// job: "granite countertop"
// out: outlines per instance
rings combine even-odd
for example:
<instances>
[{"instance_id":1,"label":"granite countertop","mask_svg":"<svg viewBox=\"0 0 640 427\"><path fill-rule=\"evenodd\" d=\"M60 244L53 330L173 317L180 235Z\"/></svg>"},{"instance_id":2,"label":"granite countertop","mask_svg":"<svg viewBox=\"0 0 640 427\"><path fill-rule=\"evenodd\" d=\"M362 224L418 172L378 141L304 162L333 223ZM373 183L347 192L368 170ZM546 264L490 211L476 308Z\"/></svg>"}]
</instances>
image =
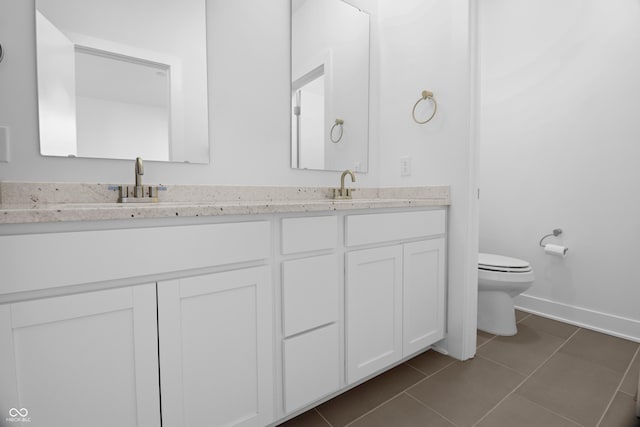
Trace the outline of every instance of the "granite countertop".
<instances>
[{"instance_id":1,"label":"granite countertop","mask_svg":"<svg viewBox=\"0 0 640 427\"><path fill-rule=\"evenodd\" d=\"M325 187L285 187L182 185L168 186L166 190L159 193L160 203L117 203L118 192L113 190L113 186L104 184L0 182L0 224L111 220L116 219L184 217L311 212L325 212L343 210L385 208L430 207L450 205L449 186L367 188L357 188L352 200L332 200L332 189Z\"/></svg>"}]
</instances>

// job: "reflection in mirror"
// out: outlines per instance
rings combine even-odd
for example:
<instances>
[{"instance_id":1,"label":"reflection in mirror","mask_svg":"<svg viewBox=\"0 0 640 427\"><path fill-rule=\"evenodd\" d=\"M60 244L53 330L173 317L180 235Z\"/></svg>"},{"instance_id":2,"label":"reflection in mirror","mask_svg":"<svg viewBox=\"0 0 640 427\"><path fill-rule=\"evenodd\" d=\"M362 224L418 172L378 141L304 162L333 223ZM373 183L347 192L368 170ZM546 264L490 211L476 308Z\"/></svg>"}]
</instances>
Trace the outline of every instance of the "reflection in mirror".
<instances>
[{"instance_id":1,"label":"reflection in mirror","mask_svg":"<svg viewBox=\"0 0 640 427\"><path fill-rule=\"evenodd\" d=\"M293 168L343 171L345 168L366 173L368 166L369 89L369 15L341 0L291 0L292 24L291 58L292 70L291 96L292 104L292 123L291 148ZM332 138L331 131L338 124L338 128Z\"/></svg>"},{"instance_id":2,"label":"reflection in mirror","mask_svg":"<svg viewBox=\"0 0 640 427\"><path fill-rule=\"evenodd\" d=\"M41 154L55 156L129 159L141 157L146 160L209 163L208 118L207 114L206 29L205 0L137 0L133 2L122 0L36 0L37 59L40 139Z\"/></svg>"}]
</instances>

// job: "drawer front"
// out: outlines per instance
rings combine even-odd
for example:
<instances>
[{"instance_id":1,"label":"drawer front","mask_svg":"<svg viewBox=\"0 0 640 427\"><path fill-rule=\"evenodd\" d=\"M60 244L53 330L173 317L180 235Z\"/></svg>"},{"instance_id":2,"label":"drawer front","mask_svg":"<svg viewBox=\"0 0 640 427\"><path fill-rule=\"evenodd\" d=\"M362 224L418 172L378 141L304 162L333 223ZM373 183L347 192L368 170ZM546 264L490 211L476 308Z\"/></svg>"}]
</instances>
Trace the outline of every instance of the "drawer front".
<instances>
[{"instance_id":1,"label":"drawer front","mask_svg":"<svg viewBox=\"0 0 640 427\"><path fill-rule=\"evenodd\" d=\"M289 254L317 250L333 249L337 247L337 236L338 224L336 216L320 216L321 217L286 218L282 220L282 254Z\"/></svg>"},{"instance_id":2,"label":"drawer front","mask_svg":"<svg viewBox=\"0 0 640 427\"><path fill-rule=\"evenodd\" d=\"M270 255L271 241L271 227L268 221L131 229L90 231L24 235L0 236L0 269L3 275L0 294L19 292L161 274L255 260L267 259Z\"/></svg>"},{"instance_id":3,"label":"drawer front","mask_svg":"<svg viewBox=\"0 0 640 427\"><path fill-rule=\"evenodd\" d=\"M338 319L338 288L339 280L338 261L336 255L327 255L297 260L283 262L283 315L284 333L286 337L339 320Z\"/></svg>"},{"instance_id":4,"label":"drawer front","mask_svg":"<svg viewBox=\"0 0 640 427\"><path fill-rule=\"evenodd\" d=\"M446 233L446 212L441 210L390 213L355 215L346 216L346 246L353 246L424 237Z\"/></svg>"},{"instance_id":5,"label":"drawer front","mask_svg":"<svg viewBox=\"0 0 640 427\"><path fill-rule=\"evenodd\" d=\"M285 411L290 412L310 403L337 390L340 385L340 365L339 330L337 324L331 324L319 329L285 340L283 345L284 361L284 391Z\"/></svg>"}]
</instances>

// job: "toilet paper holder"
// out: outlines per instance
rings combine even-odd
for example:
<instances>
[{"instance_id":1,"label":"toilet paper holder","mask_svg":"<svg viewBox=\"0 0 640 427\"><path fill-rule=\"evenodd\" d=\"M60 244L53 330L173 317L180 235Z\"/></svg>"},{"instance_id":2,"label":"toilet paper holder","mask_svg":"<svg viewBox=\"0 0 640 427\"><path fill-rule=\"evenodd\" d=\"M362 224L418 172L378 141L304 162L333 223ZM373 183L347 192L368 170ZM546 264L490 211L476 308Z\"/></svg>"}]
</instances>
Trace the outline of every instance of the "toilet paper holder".
<instances>
[{"instance_id":1,"label":"toilet paper holder","mask_svg":"<svg viewBox=\"0 0 640 427\"><path fill-rule=\"evenodd\" d=\"M544 248L544 252L548 255L556 256L562 258L566 257L568 251L567 247L554 244L543 244L543 241L547 238L552 236L556 237L562 234L562 229L553 229L553 232L542 237L539 243L540 246Z\"/></svg>"},{"instance_id":2,"label":"toilet paper holder","mask_svg":"<svg viewBox=\"0 0 640 427\"><path fill-rule=\"evenodd\" d=\"M544 247L543 241L547 238L552 236L556 237L563 233L562 229L558 228L556 228L551 233L544 236L540 239L539 246Z\"/></svg>"}]
</instances>

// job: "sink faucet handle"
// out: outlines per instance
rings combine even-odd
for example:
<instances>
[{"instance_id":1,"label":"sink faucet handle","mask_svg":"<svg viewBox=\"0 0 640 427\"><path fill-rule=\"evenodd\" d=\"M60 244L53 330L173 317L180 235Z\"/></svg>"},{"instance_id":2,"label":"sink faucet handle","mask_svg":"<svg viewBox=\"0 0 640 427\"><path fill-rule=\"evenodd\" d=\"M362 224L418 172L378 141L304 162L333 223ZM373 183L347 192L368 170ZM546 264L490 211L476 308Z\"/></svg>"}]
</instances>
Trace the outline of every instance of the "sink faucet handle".
<instances>
[{"instance_id":1,"label":"sink faucet handle","mask_svg":"<svg viewBox=\"0 0 640 427\"><path fill-rule=\"evenodd\" d=\"M136 175L144 175L144 168L143 161L141 157L137 157L136 160L135 167L135 171Z\"/></svg>"},{"instance_id":2,"label":"sink faucet handle","mask_svg":"<svg viewBox=\"0 0 640 427\"><path fill-rule=\"evenodd\" d=\"M144 197L144 192L142 186L142 175L144 175L144 167L142 159L137 156L135 164L135 180L134 197L138 198L139 197Z\"/></svg>"}]
</instances>

